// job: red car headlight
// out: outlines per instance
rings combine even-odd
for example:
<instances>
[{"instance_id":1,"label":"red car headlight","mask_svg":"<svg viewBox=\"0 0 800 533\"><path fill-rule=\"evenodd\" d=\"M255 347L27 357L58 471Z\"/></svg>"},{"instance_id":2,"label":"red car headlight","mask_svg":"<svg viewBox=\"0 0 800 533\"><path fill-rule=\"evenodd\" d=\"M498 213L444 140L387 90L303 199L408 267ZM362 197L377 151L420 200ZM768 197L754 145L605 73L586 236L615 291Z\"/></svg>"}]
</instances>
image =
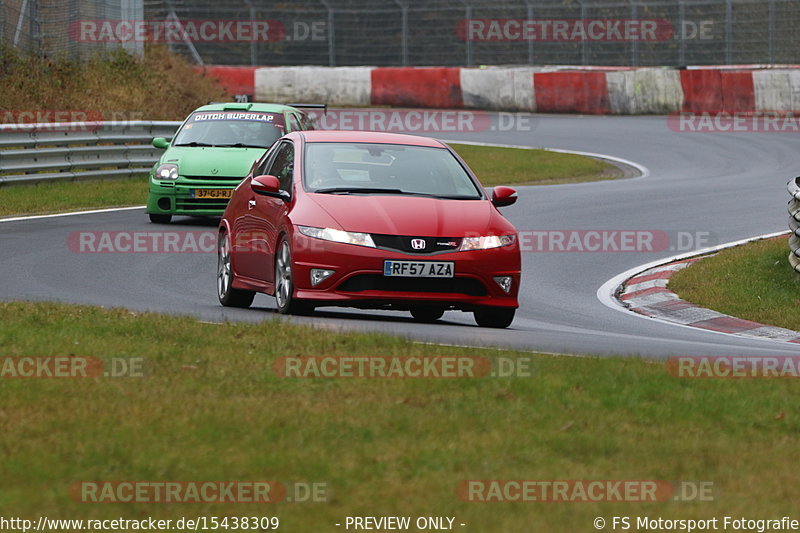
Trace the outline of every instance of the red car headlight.
<instances>
[{"instance_id":1,"label":"red car headlight","mask_svg":"<svg viewBox=\"0 0 800 533\"><path fill-rule=\"evenodd\" d=\"M332 228L321 228L297 225L297 227L301 234L310 237L328 241L374 248L376 247L370 234L354 232L349 232Z\"/></svg>"},{"instance_id":2,"label":"red car headlight","mask_svg":"<svg viewBox=\"0 0 800 533\"><path fill-rule=\"evenodd\" d=\"M459 251L483 250L509 246L513 245L516 241L516 235L491 236L467 237L464 238L460 247Z\"/></svg>"}]
</instances>

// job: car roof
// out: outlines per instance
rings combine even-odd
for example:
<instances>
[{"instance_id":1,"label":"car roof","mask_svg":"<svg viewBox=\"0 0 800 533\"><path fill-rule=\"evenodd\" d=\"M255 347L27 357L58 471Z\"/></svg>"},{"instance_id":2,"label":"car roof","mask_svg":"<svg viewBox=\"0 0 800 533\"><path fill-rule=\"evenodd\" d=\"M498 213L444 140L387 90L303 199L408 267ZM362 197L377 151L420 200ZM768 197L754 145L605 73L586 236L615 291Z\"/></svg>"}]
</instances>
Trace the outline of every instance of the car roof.
<instances>
[{"instance_id":1,"label":"car roof","mask_svg":"<svg viewBox=\"0 0 800 533\"><path fill-rule=\"evenodd\" d=\"M320 130L302 131L305 142L312 143L337 142L365 143L388 144L397 144L428 147L444 148L444 144L435 139L421 136L383 132L359 131Z\"/></svg>"},{"instance_id":2,"label":"car roof","mask_svg":"<svg viewBox=\"0 0 800 533\"><path fill-rule=\"evenodd\" d=\"M207 111L247 111L260 112L279 113L294 112L303 113L296 108L282 104L262 103L248 103L226 102L219 102L201 106L192 112Z\"/></svg>"}]
</instances>

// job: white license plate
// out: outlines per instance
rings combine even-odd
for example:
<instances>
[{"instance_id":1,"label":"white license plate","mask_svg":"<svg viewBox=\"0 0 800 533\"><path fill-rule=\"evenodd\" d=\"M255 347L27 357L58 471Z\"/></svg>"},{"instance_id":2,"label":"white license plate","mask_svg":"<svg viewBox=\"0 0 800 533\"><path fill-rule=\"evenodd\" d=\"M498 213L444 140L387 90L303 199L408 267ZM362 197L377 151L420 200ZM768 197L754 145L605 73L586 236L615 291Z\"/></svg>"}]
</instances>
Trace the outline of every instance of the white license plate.
<instances>
[{"instance_id":1,"label":"white license plate","mask_svg":"<svg viewBox=\"0 0 800 533\"><path fill-rule=\"evenodd\" d=\"M454 274L454 262L448 262L414 261L392 260L384 260L384 276L397 277L419 277L442 278L452 278Z\"/></svg>"}]
</instances>

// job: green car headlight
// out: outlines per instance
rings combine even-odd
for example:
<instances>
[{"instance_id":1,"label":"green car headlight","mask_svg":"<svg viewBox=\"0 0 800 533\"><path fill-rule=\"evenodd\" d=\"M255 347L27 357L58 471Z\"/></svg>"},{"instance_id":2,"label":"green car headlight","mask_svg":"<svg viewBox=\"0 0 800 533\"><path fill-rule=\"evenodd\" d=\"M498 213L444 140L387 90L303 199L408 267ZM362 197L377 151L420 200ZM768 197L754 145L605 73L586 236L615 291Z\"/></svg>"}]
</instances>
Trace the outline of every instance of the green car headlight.
<instances>
[{"instance_id":1,"label":"green car headlight","mask_svg":"<svg viewBox=\"0 0 800 533\"><path fill-rule=\"evenodd\" d=\"M365 233L349 232L332 228L322 228L303 226L297 226L301 234L310 237L328 241L370 247L374 248L376 247L370 234Z\"/></svg>"},{"instance_id":2,"label":"green car headlight","mask_svg":"<svg viewBox=\"0 0 800 533\"><path fill-rule=\"evenodd\" d=\"M516 239L516 235L503 235L501 236L491 236L465 237L459 249L461 251L484 250L514 245Z\"/></svg>"},{"instance_id":3,"label":"green car headlight","mask_svg":"<svg viewBox=\"0 0 800 533\"><path fill-rule=\"evenodd\" d=\"M167 164L163 164L158 167L155 173L155 178L158 179L170 180L174 180L178 179L178 167L176 164L168 163Z\"/></svg>"}]
</instances>

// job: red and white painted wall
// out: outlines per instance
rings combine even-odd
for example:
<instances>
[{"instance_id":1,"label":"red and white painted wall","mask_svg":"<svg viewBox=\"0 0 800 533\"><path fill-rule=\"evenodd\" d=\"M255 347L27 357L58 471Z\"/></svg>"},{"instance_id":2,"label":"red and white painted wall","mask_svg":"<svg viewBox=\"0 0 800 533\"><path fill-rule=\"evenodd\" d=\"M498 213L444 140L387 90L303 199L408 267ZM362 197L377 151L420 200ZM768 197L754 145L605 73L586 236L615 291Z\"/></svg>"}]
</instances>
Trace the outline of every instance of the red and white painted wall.
<instances>
[{"instance_id":1,"label":"red and white painted wall","mask_svg":"<svg viewBox=\"0 0 800 533\"><path fill-rule=\"evenodd\" d=\"M213 66L204 69L207 74L217 78L233 94L251 94L259 101L282 102L323 102L333 106L358 106L381 105L401 107L463 108L550 113L617 114L722 113L791 112L800 110L800 65L770 68L754 66L702 67L684 69L658 68L506 67L469 68L449 67L239 67Z\"/></svg>"}]
</instances>

